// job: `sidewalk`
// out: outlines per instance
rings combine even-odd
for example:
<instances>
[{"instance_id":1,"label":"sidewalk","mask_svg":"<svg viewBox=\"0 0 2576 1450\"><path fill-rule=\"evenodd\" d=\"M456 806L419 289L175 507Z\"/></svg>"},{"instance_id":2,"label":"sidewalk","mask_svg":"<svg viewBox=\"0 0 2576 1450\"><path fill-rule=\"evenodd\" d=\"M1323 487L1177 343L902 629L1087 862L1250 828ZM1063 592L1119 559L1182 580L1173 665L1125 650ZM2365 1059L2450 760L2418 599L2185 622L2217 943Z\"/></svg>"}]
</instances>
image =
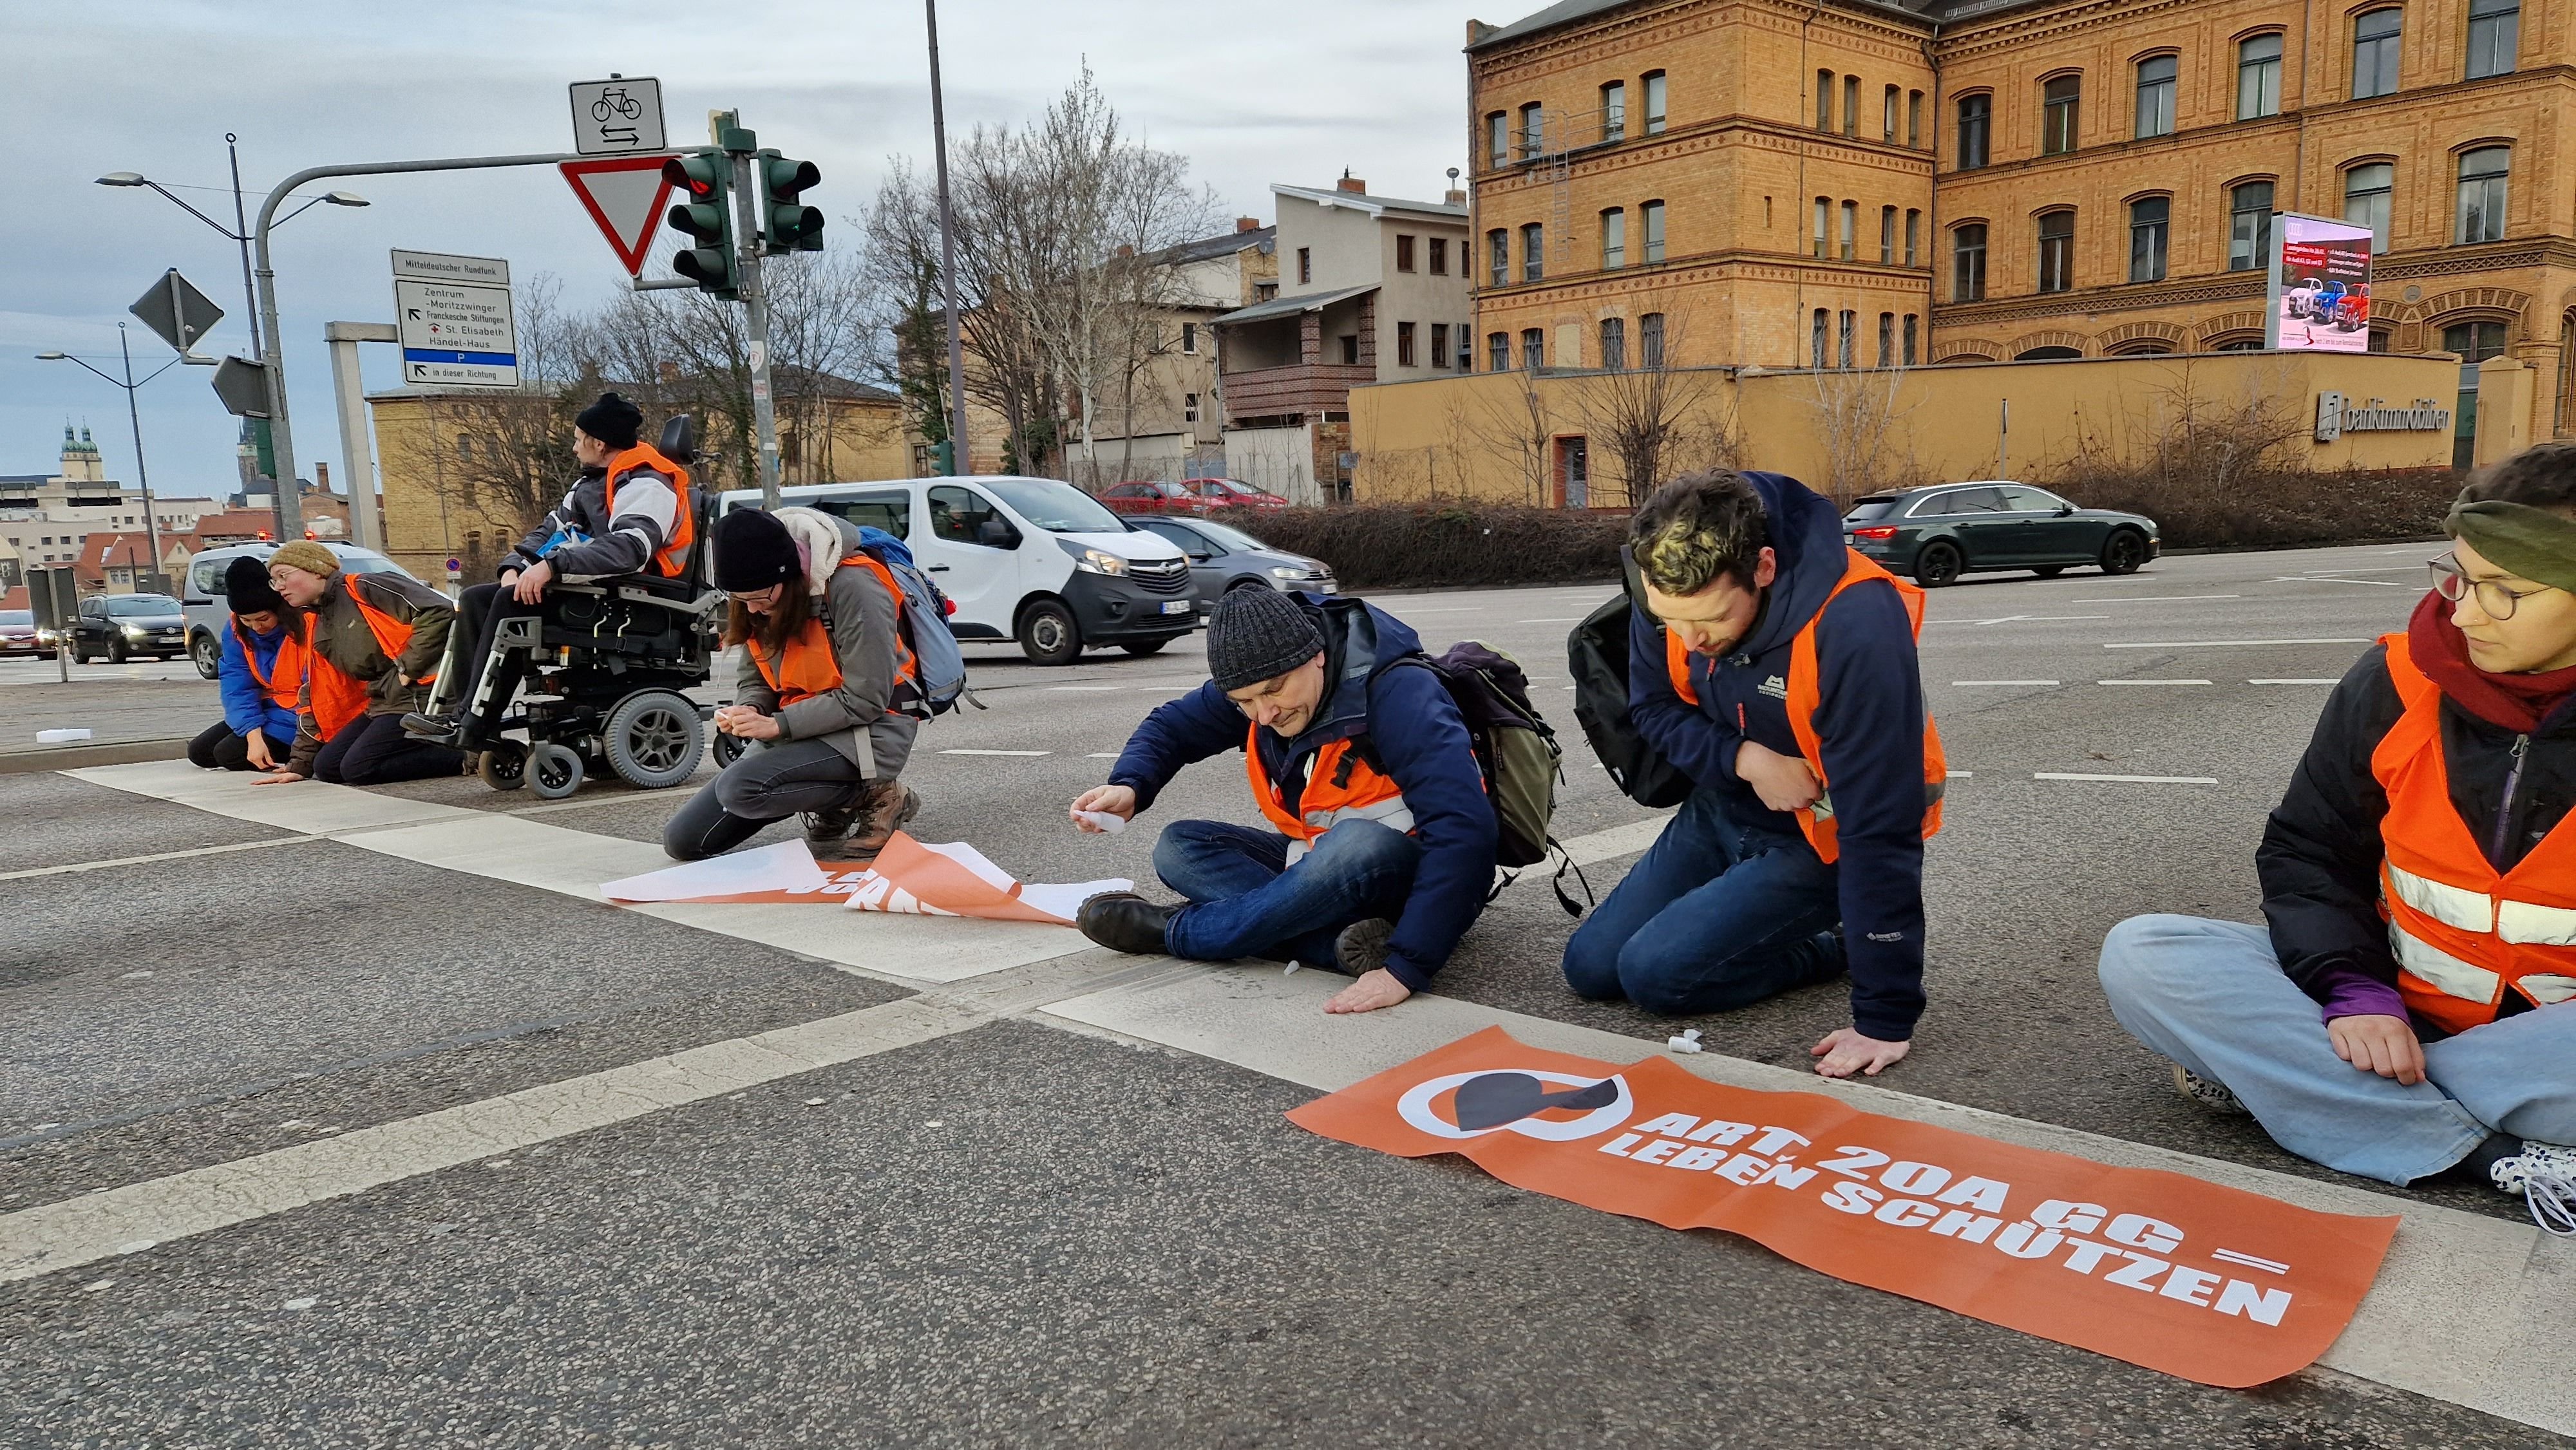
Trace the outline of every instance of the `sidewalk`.
<instances>
[{"instance_id":1,"label":"sidewalk","mask_svg":"<svg viewBox=\"0 0 2576 1450\"><path fill-rule=\"evenodd\" d=\"M72 682L0 683L0 774L181 757L187 741L221 716L216 684L196 678L165 680L84 677L84 668L75 666ZM46 747L35 742L38 730L81 727L92 731L90 740Z\"/></svg>"}]
</instances>

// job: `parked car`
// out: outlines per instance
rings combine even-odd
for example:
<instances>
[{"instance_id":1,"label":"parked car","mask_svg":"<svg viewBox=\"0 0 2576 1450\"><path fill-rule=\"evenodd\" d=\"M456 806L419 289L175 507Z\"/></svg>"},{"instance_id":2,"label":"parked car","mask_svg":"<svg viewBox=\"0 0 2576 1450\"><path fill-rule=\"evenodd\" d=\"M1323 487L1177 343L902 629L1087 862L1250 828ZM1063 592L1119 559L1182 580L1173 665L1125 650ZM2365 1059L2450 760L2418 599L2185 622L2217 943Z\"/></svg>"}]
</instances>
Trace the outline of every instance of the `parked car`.
<instances>
[{"instance_id":1,"label":"parked car","mask_svg":"<svg viewBox=\"0 0 2576 1450\"><path fill-rule=\"evenodd\" d=\"M1289 506L1286 499L1237 480L1211 477L1184 479L1180 486L1199 497L1209 509L1245 507L1262 510L1281 509Z\"/></svg>"},{"instance_id":2,"label":"parked car","mask_svg":"<svg viewBox=\"0 0 2576 1450\"><path fill-rule=\"evenodd\" d=\"M0 610L0 656L24 654L40 658L50 651L48 643L41 639L31 610Z\"/></svg>"},{"instance_id":3,"label":"parked car","mask_svg":"<svg viewBox=\"0 0 2576 1450\"><path fill-rule=\"evenodd\" d=\"M1164 517L1139 519L1133 527L1165 537L1180 548L1189 561L1197 598L1211 609L1218 598L1233 589L1264 587L1336 595L1339 585L1327 562L1275 549L1259 539L1225 523L1203 518L1181 519Z\"/></svg>"},{"instance_id":4,"label":"parked car","mask_svg":"<svg viewBox=\"0 0 2576 1450\"><path fill-rule=\"evenodd\" d=\"M1117 645L1133 655L1149 655L1196 628L1205 610L1193 595L1190 565L1177 546L1158 534L1135 530L1096 499L1061 481L1042 478L975 476L791 486L782 491L784 503L815 508L904 539L919 565L955 604L949 627L960 640L1018 641L1025 656L1039 664L1072 664L1089 645ZM753 489L723 493L720 511L759 506L761 495Z\"/></svg>"},{"instance_id":5,"label":"parked car","mask_svg":"<svg viewBox=\"0 0 2576 1450\"><path fill-rule=\"evenodd\" d=\"M1178 482L1132 481L1115 485L1101 491L1098 498L1114 512L1123 515L1173 513L1200 513L1207 510L1207 502Z\"/></svg>"},{"instance_id":6,"label":"parked car","mask_svg":"<svg viewBox=\"0 0 2576 1450\"><path fill-rule=\"evenodd\" d=\"M2046 578L2074 566L2099 566L2106 574L2127 575L2161 552L2158 523L2144 515L2080 507L2045 490L2008 481L1989 480L1870 495L1857 500L1843 521L1846 544L1894 572L1910 575L1927 588L1949 584L1966 572L2028 568Z\"/></svg>"},{"instance_id":7,"label":"parked car","mask_svg":"<svg viewBox=\"0 0 2576 1450\"><path fill-rule=\"evenodd\" d=\"M180 601L170 595L139 593L123 595L94 595L82 600L74 622L71 652L77 662L86 663L98 656L118 665L138 655L167 660L186 652L185 624Z\"/></svg>"},{"instance_id":8,"label":"parked car","mask_svg":"<svg viewBox=\"0 0 2576 1450\"><path fill-rule=\"evenodd\" d=\"M275 543L261 542L222 546L194 556L182 587L182 611L186 622L187 652L200 675L210 680L218 676L220 653L220 632L228 626L231 611L225 596L225 572L234 558L247 555L264 559L276 549ZM344 573L409 573L386 556L360 546L338 542L323 543L340 561Z\"/></svg>"}]
</instances>

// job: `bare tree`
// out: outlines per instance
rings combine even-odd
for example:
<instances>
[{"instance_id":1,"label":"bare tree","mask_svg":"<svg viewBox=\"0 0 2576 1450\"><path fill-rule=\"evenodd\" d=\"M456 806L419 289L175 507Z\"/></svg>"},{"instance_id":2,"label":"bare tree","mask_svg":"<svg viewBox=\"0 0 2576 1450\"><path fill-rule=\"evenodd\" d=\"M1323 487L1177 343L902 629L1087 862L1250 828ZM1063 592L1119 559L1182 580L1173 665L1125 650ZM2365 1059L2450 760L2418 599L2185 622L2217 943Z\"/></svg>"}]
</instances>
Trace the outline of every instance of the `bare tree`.
<instances>
[{"instance_id":1,"label":"bare tree","mask_svg":"<svg viewBox=\"0 0 2576 1450\"><path fill-rule=\"evenodd\" d=\"M1818 369L1810 374L1811 390L1808 401L1816 432L1824 443L1827 467L1822 489L1839 506L1846 506L1859 494L1894 484L1914 470L1910 449L1901 461L1895 446L1898 425L1920 402L1903 400L1905 367L1875 369Z\"/></svg>"},{"instance_id":2,"label":"bare tree","mask_svg":"<svg viewBox=\"0 0 2576 1450\"><path fill-rule=\"evenodd\" d=\"M520 287L515 295L520 385L509 389L459 389L444 396L432 411L433 487L445 516L469 526L468 534L516 537L540 520L579 470L570 446L573 415L589 400L579 385L594 374L590 324L562 309L560 279L541 272ZM468 561L479 574L483 559Z\"/></svg>"},{"instance_id":3,"label":"bare tree","mask_svg":"<svg viewBox=\"0 0 2576 1450\"><path fill-rule=\"evenodd\" d=\"M1634 506L1669 475L1671 456L1715 389L1718 374L1682 368L1675 361L1684 351L1687 313L1667 309L1660 298L1640 300L1662 324L1651 338L1641 334L1635 366L1613 367L1573 380L1574 407L1591 445L1610 454L1619 463L1621 499L1603 498L1597 469L1591 483L1595 505Z\"/></svg>"}]
</instances>

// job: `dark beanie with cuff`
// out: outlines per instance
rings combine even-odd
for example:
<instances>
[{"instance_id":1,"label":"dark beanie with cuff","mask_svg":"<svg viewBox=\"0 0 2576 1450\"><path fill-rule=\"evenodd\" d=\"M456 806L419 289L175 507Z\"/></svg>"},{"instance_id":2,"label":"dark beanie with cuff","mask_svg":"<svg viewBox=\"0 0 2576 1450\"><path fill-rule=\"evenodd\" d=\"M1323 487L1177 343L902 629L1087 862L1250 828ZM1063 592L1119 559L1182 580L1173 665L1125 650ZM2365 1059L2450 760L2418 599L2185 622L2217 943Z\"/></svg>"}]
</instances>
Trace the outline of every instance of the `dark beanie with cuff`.
<instances>
[{"instance_id":1,"label":"dark beanie with cuff","mask_svg":"<svg viewBox=\"0 0 2576 1450\"><path fill-rule=\"evenodd\" d=\"M635 447L643 424L639 407L614 392L607 392L577 415L575 421L580 430L602 443L620 450Z\"/></svg>"},{"instance_id":2,"label":"dark beanie with cuff","mask_svg":"<svg viewBox=\"0 0 2576 1450\"><path fill-rule=\"evenodd\" d=\"M244 554L232 560L225 569L226 595L231 612L236 616L257 613L283 613L288 609L285 601L272 584L266 559Z\"/></svg>"},{"instance_id":3,"label":"dark beanie with cuff","mask_svg":"<svg viewBox=\"0 0 2576 1450\"><path fill-rule=\"evenodd\" d=\"M1265 588L1248 588L1227 592L1212 610L1207 630L1206 652L1213 680L1221 692L1232 692L1288 673L1324 651L1323 636L1307 607L1292 594Z\"/></svg>"},{"instance_id":4,"label":"dark beanie with cuff","mask_svg":"<svg viewBox=\"0 0 2576 1450\"><path fill-rule=\"evenodd\" d=\"M732 593L754 592L797 579L803 572L803 562L793 535L774 515L755 509L741 509L721 516L710 531L711 560L716 587Z\"/></svg>"}]
</instances>

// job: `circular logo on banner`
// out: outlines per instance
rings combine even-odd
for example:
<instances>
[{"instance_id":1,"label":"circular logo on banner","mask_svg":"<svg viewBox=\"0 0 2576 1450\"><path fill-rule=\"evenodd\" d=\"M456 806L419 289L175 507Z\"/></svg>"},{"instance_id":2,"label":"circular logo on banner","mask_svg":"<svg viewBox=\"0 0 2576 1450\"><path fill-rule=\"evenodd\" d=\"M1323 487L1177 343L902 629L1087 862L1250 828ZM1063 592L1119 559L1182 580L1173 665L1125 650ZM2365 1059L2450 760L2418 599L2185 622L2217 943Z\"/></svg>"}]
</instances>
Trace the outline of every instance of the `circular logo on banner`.
<instances>
[{"instance_id":1,"label":"circular logo on banner","mask_svg":"<svg viewBox=\"0 0 2576 1450\"><path fill-rule=\"evenodd\" d=\"M1571 1141L1605 1132L1624 1122L1633 1110L1633 1100L1623 1076L1598 1079L1534 1070L1489 1070L1443 1075L1413 1086L1398 1101L1399 1114L1408 1125L1437 1138L1466 1139L1504 1130L1547 1141Z\"/></svg>"}]
</instances>

